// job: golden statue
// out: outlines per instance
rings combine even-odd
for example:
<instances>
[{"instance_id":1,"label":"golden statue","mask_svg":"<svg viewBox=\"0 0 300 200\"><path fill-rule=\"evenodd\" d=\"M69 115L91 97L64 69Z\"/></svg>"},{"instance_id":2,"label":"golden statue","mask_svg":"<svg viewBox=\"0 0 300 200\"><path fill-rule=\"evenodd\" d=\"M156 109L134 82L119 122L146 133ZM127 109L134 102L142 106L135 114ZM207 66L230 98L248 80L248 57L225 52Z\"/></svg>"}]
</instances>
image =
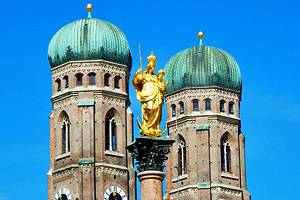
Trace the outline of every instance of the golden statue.
<instances>
[{"instance_id":1,"label":"golden statue","mask_svg":"<svg viewBox=\"0 0 300 200\"><path fill-rule=\"evenodd\" d=\"M163 77L165 74L164 70L160 69L157 76L153 73L156 66L156 58L152 52L150 56L147 57L148 63L145 71L142 71L142 63L140 69L136 72L132 81L133 84L136 91L137 99L141 102L142 112L142 124L138 121L139 128L141 129L141 134L147 136L155 137L159 137L165 132L166 128L164 130L160 130L159 126L162 118L162 111L164 100L164 98L168 84L164 82Z\"/></svg>"}]
</instances>

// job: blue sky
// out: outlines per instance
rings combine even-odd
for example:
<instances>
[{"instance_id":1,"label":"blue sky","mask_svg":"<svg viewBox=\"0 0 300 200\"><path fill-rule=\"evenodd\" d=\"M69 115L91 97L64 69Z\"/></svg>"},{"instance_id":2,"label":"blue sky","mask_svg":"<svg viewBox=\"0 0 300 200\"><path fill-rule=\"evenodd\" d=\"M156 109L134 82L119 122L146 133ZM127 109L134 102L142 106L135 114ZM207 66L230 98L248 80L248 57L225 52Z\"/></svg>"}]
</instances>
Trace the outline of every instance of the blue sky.
<instances>
[{"instance_id":1,"label":"blue sky","mask_svg":"<svg viewBox=\"0 0 300 200\"><path fill-rule=\"evenodd\" d=\"M189 0L183 1L175 0L103 1L95 0L93 17L107 20L115 24L125 32L130 44L134 61L132 73L138 68L138 55L137 44L141 42L144 59L153 49L158 59L158 68L162 68L171 56L181 50L198 44L197 31L205 31L204 44L214 46L225 50L235 57L241 68L243 83L243 92L241 108L242 130L246 137L246 156L248 189L252 195L252 199L263 200L284 200L295 199L295 193L300 186L300 157L299 144L300 138L298 129L300 112L299 73L300 61L299 57L300 35L299 21L300 15L298 2L289 0L284 1L266 0L239 1L233 0L220 1L214 0L209 1ZM0 54L2 78L0 105L2 105L0 120L1 127L0 136L0 200L32 199L47 199L47 173L49 166L49 125L48 118L51 108L50 98L51 94L51 80L50 69L47 59L48 42L58 29L70 22L87 16L85 9L86 1L57 0L45 1L24 1L17 0L1 2ZM139 109L133 91L130 96L134 113L139 116Z\"/></svg>"}]
</instances>

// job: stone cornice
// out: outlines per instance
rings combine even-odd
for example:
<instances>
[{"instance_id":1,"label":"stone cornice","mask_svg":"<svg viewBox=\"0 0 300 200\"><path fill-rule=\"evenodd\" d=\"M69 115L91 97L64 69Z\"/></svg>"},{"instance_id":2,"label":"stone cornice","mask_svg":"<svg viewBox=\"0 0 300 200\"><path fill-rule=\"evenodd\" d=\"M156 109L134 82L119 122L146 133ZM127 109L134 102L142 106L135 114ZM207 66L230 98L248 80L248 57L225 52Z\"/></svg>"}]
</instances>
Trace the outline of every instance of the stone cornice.
<instances>
[{"instance_id":1,"label":"stone cornice","mask_svg":"<svg viewBox=\"0 0 300 200\"><path fill-rule=\"evenodd\" d=\"M82 164L73 164L60 168L51 171L51 175L52 175L57 178L63 177L78 172L79 167L84 168L84 171L88 171L92 170L90 169L93 164L94 163L84 163ZM126 174L128 172L128 168L124 166L115 165L111 164L95 162L96 169L96 173L97 175L101 175L102 171L104 173L115 175L119 175L118 176Z\"/></svg>"},{"instance_id":2,"label":"stone cornice","mask_svg":"<svg viewBox=\"0 0 300 200\"><path fill-rule=\"evenodd\" d=\"M198 187L198 185L187 185L189 186L184 186L170 191L170 195L177 195L182 196L180 195L185 195L185 193L189 193L191 191L197 191Z\"/></svg>"},{"instance_id":3,"label":"stone cornice","mask_svg":"<svg viewBox=\"0 0 300 200\"><path fill-rule=\"evenodd\" d=\"M212 193L222 193L227 195L240 196L242 195L243 190L240 188L229 185L221 184L214 184L214 182L211 186L212 190Z\"/></svg>"},{"instance_id":4,"label":"stone cornice","mask_svg":"<svg viewBox=\"0 0 300 200\"><path fill-rule=\"evenodd\" d=\"M119 67L122 71L126 72L124 71L128 70L127 66L121 64L103 60L83 60L81 61L69 61L63 64L52 68L51 70L52 74L57 74L55 73L63 72L68 69L73 69L79 67L84 67L97 69L97 67L101 65L103 67L107 66L111 68L112 66L117 67Z\"/></svg>"},{"instance_id":5,"label":"stone cornice","mask_svg":"<svg viewBox=\"0 0 300 200\"><path fill-rule=\"evenodd\" d=\"M171 93L167 94L166 93L166 98L168 98L172 96L180 95L182 93L188 94L187 93L191 94L195 94L199 95L204 94L210 92L216 92L226 94L234 95L239 98L240 98L241 93L233 90L226 89L226 88L219 87L215 86L217 87L187 87Z\"/></svg>"},{"instance_id":6,"label":"stone cornice","mask_svg":"<svg viewBox=\"0 0 300 200\"><path fill-rule=\"evenodd\" d=\"M96 164L95 162L96 167L102 167L113 168L123 170L128 171L128 168L124 166L116 165L105 163L96 162Z\"/></svg>"},{"instance_id":7,"label":"stone cornice","mask_svg":"<svg viewBox=\"0 0 300 200\"><path fill-rule=\"evenodd\" d=\"M110 174L118 176L123 176L121 175L127 174L128 170L128 168L124 166L115 165L111 164L103 163L97 163L95 164L96 166L96 172L97 176L101 176L102 173Z\"/></svg>"},{"instance_id":8,"label":"stone cornice","mask_svg":"<svg viewBox=\"0 0 300 200\"><path fill-rule=\"evenodd\" d=\"M229 185L223 184L216 184L212 183L211 185L207 184L205 184L209 186L204 188L203 188L200 186L204 184L203 183L199 183L196 185L190 185L178 188L170 191L170 195L174 197L181 196L183 196L191 194L191 192L197 192L197 190L206 189L211 189L212 193L223 193L228 195L241 196L243 190L240 188Z\"/></svg>"},{"instance_id":9,"label":"stone cornice","mask_svg":"<svg viewBox=\"0 0 300 200\"><path fill-rule=\"evenodd\" d=\"M78 171L78 169L79 165L77 164L71 164L73 165L68 165L68 166L56 169L52 171L52 175L57 178L58 178L62 177L67 176L74 173Z\"/></svg>"},{"instance_id":10,"label":"stone cornice","mask_svg":"<svg viewBox=\"0 0 300 200\"><path fill-rule=\"evenodd\" d=\"M98 88L92 87L94 88L81 88L69 89L65 92L59 93L56 95L51 97L52 104L57 102L60 101L67 99L71 97L78 97L78 94L81 92L94 92L95 98L96 99L97 99L96 97L100 95L105 95L109 96L113 98L118 98L123 100L127 100L128 98L128 94L119 90L115 90L109 89L105 87Z\"/></svg>"},{"instance_id":11,"label":"stone cornice","mask_svg":"<svg viewBox=\"0 0 300 200\"><path fill-rule=\"evenodd\" d=\"M235 125L239 125L240 121L240 119L233 116L226 116L221 114L215 113L201 113L197 114L183 115L176 118L171 118L171 119L167 121L167 125L169 128L173 128L173 126L181 127L184 126L195 126L196 129L196 118L194 117L208 117L208 120L210 124L217 123L223 123ZM220 122L215 122L215 120L219 121Z\"/></svg>"},{"instance_id":12,"label":"stone cornice","mask_svg":"<svg viewBox=\"0 0 300 200\"><path fill-rule=\"evenodd\" d=\"M182 100L185 98L195 98L200 100L203 99L209 98L214 99L212 98L218 97L225 100L229 101L233 101L236 102L240 100L240 94L235 92L231 91L221 88L213 88L209 87L211 88L186 88L182 90L169 94L166 95L166 103L175 101Z\"/></svg>"}]
</instances>

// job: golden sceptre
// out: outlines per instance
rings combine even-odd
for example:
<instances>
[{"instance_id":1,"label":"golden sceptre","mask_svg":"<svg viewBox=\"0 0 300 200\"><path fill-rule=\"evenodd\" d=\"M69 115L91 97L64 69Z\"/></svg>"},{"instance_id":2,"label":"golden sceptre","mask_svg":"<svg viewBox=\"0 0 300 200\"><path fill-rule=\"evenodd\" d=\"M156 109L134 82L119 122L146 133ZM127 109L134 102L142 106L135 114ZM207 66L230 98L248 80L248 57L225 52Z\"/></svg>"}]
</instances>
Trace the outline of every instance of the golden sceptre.
<instances>
[{"instance_id":1,"label":"golden sceptre","mask_svg":"<svg viewBox=\"0 0 300 200\"><path fill-rule=\"evenodd\" d=\"M141 51L140 44L138 44L139 51L139 55L140 67L139 72L142 72L142 55Z\"/></svg>"}]
</instances>

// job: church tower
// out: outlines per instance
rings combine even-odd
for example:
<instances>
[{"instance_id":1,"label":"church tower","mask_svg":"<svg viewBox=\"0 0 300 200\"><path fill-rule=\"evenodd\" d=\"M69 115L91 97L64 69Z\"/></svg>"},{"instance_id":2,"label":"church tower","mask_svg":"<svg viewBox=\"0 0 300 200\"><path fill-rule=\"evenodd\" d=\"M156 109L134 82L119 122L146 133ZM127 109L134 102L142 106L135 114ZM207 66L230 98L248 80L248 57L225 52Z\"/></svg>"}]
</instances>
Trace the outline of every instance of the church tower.
<instances>
[{"instance_id":1,"label":"church tower","mask_svg":"<svg viewBox=\"0 0 300 200\"><path fill-rule=\"evenodd\" d=\"M48 200L135 200L135 175L132 159L124 148L133 141L132 113L129 107L130 103L128 95L128 85L132 59L128 42L123 32L117 27L109 22L91 17L92 6L88 4L87 9L89 13L87 18L75 21L61 28L54 36L49 44L48 53L52 76L52 110L50 116L50 169L48 173Z\"/></svg>"},{"instance_id":2,"label":"church tower","mask_svg":"<svg viewBox=\"0 0 300 200\"><path fill-rule=\"evenodd\" d=\"M165 68L166 74L166 79L169 83L168 91L166 96L167 118L167 124L169 132L169 137L176 140L168 157L166 170L167 192L166 199L203 200L249 200L250 196L246 188L245 161L245 138L241 131L240 106L242 87L241 76L239 66L232 56L220 49L209 46L204 46L201 41L200 46L195 46L184 50L178 53L170 59ZM202 40L203 34L199 34Z\"/></svg>"}]
</instances>

